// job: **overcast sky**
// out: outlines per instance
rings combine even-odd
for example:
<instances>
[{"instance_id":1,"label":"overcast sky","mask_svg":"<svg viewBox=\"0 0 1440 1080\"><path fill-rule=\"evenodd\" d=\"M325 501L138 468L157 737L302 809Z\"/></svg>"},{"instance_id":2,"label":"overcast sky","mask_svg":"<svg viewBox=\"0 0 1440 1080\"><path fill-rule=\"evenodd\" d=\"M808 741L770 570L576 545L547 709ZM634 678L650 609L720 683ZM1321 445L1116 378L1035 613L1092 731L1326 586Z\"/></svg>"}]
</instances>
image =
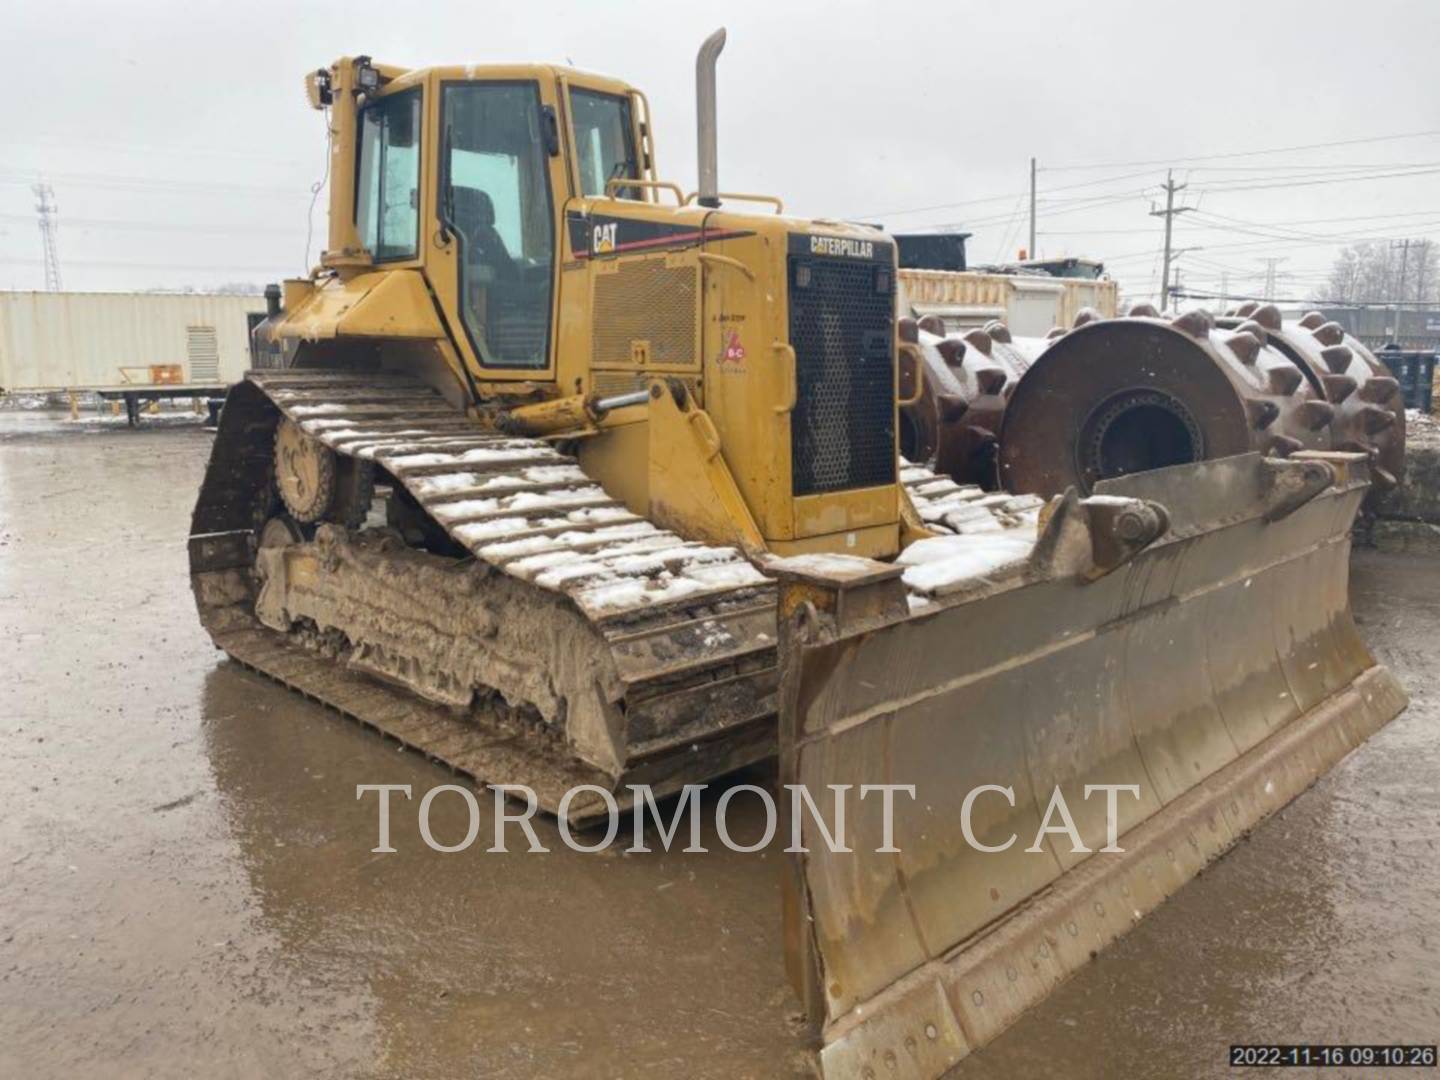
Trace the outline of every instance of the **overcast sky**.
<instances>
[{"instance_id":1,"label":"overcast sky","mask_svg":"<svg viewBox=\"0 0 1440 1080\"><path fill-rule=\"evenodd\" d=\"M1267 257L1279 257L1277 292L1314 295L1339 244L1362 238L1440 237L1440 93L1433 74L1440 43L1440 1L1212 2L1185 6L1146 2L752 3L350 2L285 4L155 0L87 4L26 0L9 5L0 57L13 86L0 153L0 288L43 288L41 245L30 185L43 175L55 191L64 287L79 291L270 281L303 270L310 186L323 172L323 123L302 97L302 74L348 52L413 67L462 62L562 62L623 77L646 90L656 113L661 173L694 187L693 57L700 40L719 24L729 29L719 85L721 189L777 193L794 213L876 220L897 231L944 225L970 229L972 262L1011 257L1024 245L1029 156L1040 159L1040 254L1101 257L1131 296L1157 288L1161 220L1146 215L1171 162L1195 211L1177 218L1176 246L1203 248L1180 258L1187 285L1255 292ZM312 260L324 237L324 197L315 212ZM1251 153L1355 140L1350 146Z\"/></svg>"}]
</instances>

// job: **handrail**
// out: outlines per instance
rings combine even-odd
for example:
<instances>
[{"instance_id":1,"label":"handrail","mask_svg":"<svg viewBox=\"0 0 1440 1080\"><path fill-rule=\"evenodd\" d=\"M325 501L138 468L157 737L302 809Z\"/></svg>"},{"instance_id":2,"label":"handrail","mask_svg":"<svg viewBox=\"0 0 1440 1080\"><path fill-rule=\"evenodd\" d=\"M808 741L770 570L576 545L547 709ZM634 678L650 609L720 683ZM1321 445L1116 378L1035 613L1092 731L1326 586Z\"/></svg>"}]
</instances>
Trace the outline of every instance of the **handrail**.
<instances>
[{"instance_id":1,"label":"handrail","mask_svg":"<svg viewBox=\"0 0 1440 1080\"><path fill-rule=\"evenodd\" d=\"M752 283L755 279L755 275L752 269L738 259L716 253L702 251L697 254L697 258L703 262L711 262L721 266L725 266L740 272Z\"/></svg>"},{"instance_id":2,"label":"handrail","mask_svg":"<svg viewBox=\"0 0 1440 1080\"><path fill-rule=\"evenodd\" d=\"M616 177L607 181L605 189L605 197L615 199L624 198L613 193L616 189L625 188L639 188L670 191L674 193L677 199L677 206L685 206L685 197L679 186L673 182L665 181ZM642 201L640 200L626 200L630 201Z\"/></svg>"},{"instance_id":3,"label":"handrail","mask_svg":"<svg viewBox=\"0 0 1440 1080\"><path fill-rule=\"evenodd\" d=\"M910 352L913 357L914 385L912 397L897 399L897 405L900 409L913 406L919 403L924 393L926 383L923 358L917 351L911 348Z\"/></svg>"},{"instance_id":4,"label":"handrail","mask_svg":"<svg viewBox=\"0 0 1440 1080\"><path fill-rule=\"evenodd\" d=\"M777 215L784 213L784 205L781 199L775 196L760 194L729 192L718 192L717 197L722 200L727 199L764 203L773 205ZM684 200L684 205L688 205L699 198L699 191L689 193Z\"/></svg>"},{"instance_id":5,"label":"handrail","mask_svg":"<svg viewBox=\"0 0 1440 1080\"><path fill-rule=\"evenodd\" d=\"M797 357L794 349L789 343L776 340L772 342L771 349L780 356L782 387L782 396L778 404L773 406L773 412L781 415L793 412L798 403L798 388Z\"/></svg>"}]
</instances>

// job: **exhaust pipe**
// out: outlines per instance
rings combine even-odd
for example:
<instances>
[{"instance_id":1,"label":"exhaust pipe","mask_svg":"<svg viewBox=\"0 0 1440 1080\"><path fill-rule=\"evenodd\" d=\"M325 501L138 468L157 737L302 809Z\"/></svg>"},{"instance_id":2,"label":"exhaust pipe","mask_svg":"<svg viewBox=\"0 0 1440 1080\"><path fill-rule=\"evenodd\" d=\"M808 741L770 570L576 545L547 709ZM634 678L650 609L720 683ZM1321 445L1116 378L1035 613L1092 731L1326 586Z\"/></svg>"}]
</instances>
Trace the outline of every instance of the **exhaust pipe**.
<instances>
[{"instance_id":1,"label":"exhaust pipe","mask_svg":"<svg viewBox=\"0 0 1440 1080\"><path fill-rule=\"evenodd\" d=\"M698 52L696 63L697 138L698 142L698 201L700 205L713 208L720 206L718 195L718 162L716 64L726 42L726 31L722 27L705 39Z\"/></svg>"}]
</instances>

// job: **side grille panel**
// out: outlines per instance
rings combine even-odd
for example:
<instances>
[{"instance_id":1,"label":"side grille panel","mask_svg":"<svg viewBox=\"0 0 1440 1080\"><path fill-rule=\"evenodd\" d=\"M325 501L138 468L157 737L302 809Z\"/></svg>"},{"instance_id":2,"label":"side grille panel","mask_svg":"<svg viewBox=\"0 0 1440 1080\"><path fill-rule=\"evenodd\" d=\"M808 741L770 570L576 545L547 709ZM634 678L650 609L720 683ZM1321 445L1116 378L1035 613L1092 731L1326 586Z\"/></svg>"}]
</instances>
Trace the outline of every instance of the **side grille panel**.
<instances>
[{"instance_id":1,"label":"side grille panel","mask_svg":"<svg viewBox=\"0 0 1440 1080\"><path fill-rule=\"evenodd\" d=\"M591 372L592 389L595 394L605 397L633 392L646 388L648 376L645 372L597 370Z\"/></svg>"},{"instance_id":2,"label":"side grille panel","mask_svg":"<svg viewBox=\"0 0 1440 1080\"><path fill-rule=\"evenodd\" d=\"M894 483L897 456L894 439L893 275L887 263L791 255L789 260L790 342L796 353L798 403L792 415L793 494L799 496Z\"/></svg>"},{"instance_id":3,"label":"side grille panel","mask_svg":"<svg viewBox=\"0 0 1440 1080\"><path fill-rule=\"evenodd\" d=\"M691 364L697 359L698 269L693 265L668 267L664 257L622 261L615 272L595 273L594 283L592 365L633 363L632 342L648 342L650 364Z\"/></svg>"}]
</instances>

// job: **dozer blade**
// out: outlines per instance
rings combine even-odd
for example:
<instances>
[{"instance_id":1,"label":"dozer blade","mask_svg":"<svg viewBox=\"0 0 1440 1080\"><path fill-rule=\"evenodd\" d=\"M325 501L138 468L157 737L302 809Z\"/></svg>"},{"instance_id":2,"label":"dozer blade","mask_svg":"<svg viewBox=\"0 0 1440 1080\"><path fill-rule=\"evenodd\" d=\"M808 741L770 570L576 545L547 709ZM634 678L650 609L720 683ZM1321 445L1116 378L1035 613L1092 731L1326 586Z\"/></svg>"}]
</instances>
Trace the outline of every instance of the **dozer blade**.
<instances>
[{"instance_id":1,"label":"dozer blade","mask_svg":"<svg viewBox=\"0 0 1440 1080\"><path fill-rule=\"evenodd\" d=\"M1368 483L1364 455L1314 453L1283 461L1250 454L1108 480L1083 502L1071 493L1049 504L1034 551L1017 561L970 556L971 571L946 575L944 561L840 573L823 566L781 567L781 778L831 808L827 785L851 785L845 853L830 849L808 814L800 823L807 852L793 854L787 884L787 961L821 1039L825 1077L933 1077L990 1040L1261 820L1299 793L1406 706L1404 691L1361 643L1347 604L1349 530ZM893 793L893 842L886 845L882 797L854 798L866 784L914 785L914 797ZM1107 847L1107 795L1092 785L1134 785L1115 796L1117 851ZM1086 850L1078 852L1050 805L1058 789Z\"/></svg>"}]
</instances>

